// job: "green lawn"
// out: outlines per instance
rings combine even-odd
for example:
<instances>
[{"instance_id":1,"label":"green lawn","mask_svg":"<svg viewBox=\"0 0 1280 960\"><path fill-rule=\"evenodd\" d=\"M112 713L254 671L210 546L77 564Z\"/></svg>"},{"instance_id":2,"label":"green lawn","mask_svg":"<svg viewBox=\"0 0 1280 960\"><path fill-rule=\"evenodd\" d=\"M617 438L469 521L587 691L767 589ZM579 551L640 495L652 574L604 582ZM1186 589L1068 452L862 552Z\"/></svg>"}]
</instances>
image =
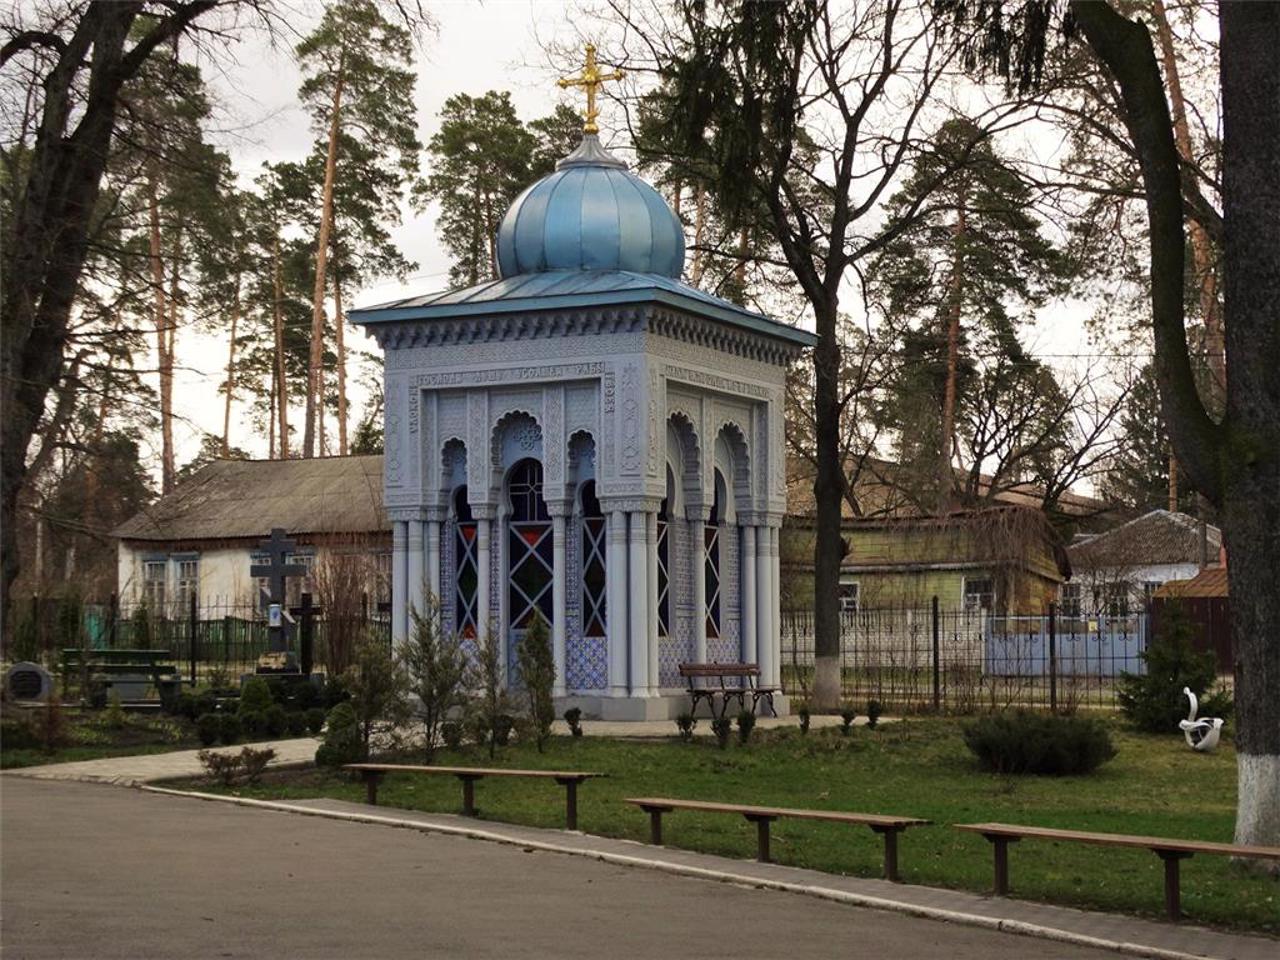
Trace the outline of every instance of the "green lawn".
<instances>
[{"instance_id":1,"label":"green lawn","mask_svg":"<svg viewBox=\"0 0 1280 960\"><path fill-rule=\"evenodd\" d=\"M793 728L760 735L750 746L719 750L713 742L637 741L556 738L542 755L528 745L499 750L496 764L512 766L604 771L610 779L587 783L580 792L579 826L588 833L647 840L647 816L619 799L645 795L911 815L933 819L935 826L906 831L900 845L901 871L905 882L987 891L991 883L991 852L985 839L948 829L953 822L997 821L1125 833L1230 841L1235 801L1235 755L1228 745L1211 755L1193 754L1177 736L1139 736L1114 727L1118 756L1091 777L1001 777L978 772L965 749L957 722L914 718L873 731L860 728L847 738L832 728L803 737ZM1157 917L1162 915L1162 864L1151 853L1027 840L1011 849L1011 879L1014 896ZM1183 862L1183 909L1189 921L1280 934L1280 881L1233 868L1224 857L1201 856ZM781 820L774 824L772 852L778 862L836 873L879 876L882 845L867 828ZM553 785L501 779L480 782L476 796L484 818L547 827L562 826L563 791ZM739 817L676 812L664 818L664 841L670 845L742 858L755 856L755 828ZM280 799L326 796L363 801L363 786L339 773L310 770L273 773L258 786L239 788L239 794ZM457 811L461 792L454 778L392 775L380 787L379 805L444 812ZM488 755L473 748L438 756L440 764L489 765Z\"/></svg>"}]
</instances>

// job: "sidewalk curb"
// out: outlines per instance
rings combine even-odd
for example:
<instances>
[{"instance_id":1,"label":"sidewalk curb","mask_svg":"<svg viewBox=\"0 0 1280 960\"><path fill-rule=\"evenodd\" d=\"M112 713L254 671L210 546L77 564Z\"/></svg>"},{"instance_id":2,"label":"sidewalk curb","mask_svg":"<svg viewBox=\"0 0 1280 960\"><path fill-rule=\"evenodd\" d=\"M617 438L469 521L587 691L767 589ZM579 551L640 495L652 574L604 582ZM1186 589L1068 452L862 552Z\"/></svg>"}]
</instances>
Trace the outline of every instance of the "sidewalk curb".
<instances>
[{"instance_id":1,"label":"sidewalk curb","mask_svg":"<svg viewBox=\"0 0 1280 960\"><path fill-rule=\"evenodd\" d=\"M140 784L137 789L153 793L360 823L366 823L483 840L521 848L588 858L616 865L642 868L699 879L717 881L747 887L793 893L864 908L888 911L931 920L956 923L998 932L1011 933L1156 960L1204 960L1212 955L1185 952L1089 936L1054 927L916 904L810 884L751 876L657 859L575 847L537 840L526 840L477 828L439 824L379 815L326 810L289 803L221 795Z\"/></svg>"}]
</instances>

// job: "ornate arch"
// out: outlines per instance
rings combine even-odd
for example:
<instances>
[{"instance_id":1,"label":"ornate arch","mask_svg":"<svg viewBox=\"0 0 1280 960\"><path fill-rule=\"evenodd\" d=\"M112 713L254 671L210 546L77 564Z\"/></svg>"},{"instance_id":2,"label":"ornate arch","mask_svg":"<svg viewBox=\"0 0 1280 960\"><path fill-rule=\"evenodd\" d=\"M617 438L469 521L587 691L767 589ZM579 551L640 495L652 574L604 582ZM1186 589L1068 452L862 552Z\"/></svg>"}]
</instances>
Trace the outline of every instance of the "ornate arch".
<instances>
[{"instance_id":1,"label":"ornate arch","mask_svg":"<svg viewBox=\"0 0 1280 960\"><path fill-rule=\"evenodd\" d=\"M706 499L706 493L703 488L703 473L702 464L703 450L698 440L697 432L691 419L684 411L677 410L669 415L667 423L669 432L674 434L679 451L681 463L677 478L685 508L701 509Z\"/></svg>"},{"instance_id":2,"label":"ornate arch","mask_svg":"<svg viewBox=\"0 0 1280 960\"><path fill-rule=\"evenodd\" d=\"M543 456L543 436L541 424L534 412L521 408L513 408L505 412L494 421L490 433L490 463L495 473L502 474L518 460L529 457L541 460ZM509 443L514 445L510 464L504 462L504 448Z\"/></svg>"},{"instance_id":3,"label":"ornate arch","mask_svg":"<svg viewBox=\"0 0 1280 960\"><path fill-rule=\"evenodd\" d=\"M738 422L732 418L724 418L717 432L717 447L722 441L729 455L729 462L724 465L730 468L726 473L726 482L730 485L736 508L740 510L749 510L751 506L751 475L750 452L746 433ZM717 464L719 467L719 451L717 451Z\"/></svg>"}]
</instances>

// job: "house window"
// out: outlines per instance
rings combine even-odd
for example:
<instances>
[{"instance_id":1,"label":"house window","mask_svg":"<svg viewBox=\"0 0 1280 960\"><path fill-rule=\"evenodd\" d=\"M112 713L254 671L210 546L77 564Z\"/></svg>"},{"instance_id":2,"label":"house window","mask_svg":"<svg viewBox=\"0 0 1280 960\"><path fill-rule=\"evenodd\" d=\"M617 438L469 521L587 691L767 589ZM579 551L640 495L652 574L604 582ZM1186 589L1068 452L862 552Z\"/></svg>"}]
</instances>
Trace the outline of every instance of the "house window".
<instances>
[{"instance_id":1,"label":"house window","mask_svg":"<svg viewBox=\"0 0 1280 960\"><path fill-rule=\"evenodd\" d=\"M143 601L145 606L156 615L163 615L166 611L167 564L167 560L151 560L143 562Z\"/></svg>"},{"instance_id":2,"label":"house window","mask_svg":"<svg viewBox=\"0 0 1280 960\"><path fill-rule=\"evenodd\" d=\"M1060 615L1064 618L1079 619L1083 613L1083 595L1081 583L1067 583L1061 584L1060 599Z\"/></svg>"},{"instance_id":3,"label":"house window","mask_svg":"<svg viewBox=\"0 0 1280 960\"><path fill-rule=\"evenodd\" d=\"M843 574L839 582L838 593L841 612L857 613L859 602L859 582Z\"/></svg>"},{"instance_id":4,"label":"house window","mask_svg":"<svg viewBox=\"0 0 1280 960\"><path fill-rule=\"evenodd\" d=\"M965 610L990 610L994 608L995 602L994 582L990 577L972 578L965 577L963 585L963 605Z\"/></svg>"},{"instance_id":5,"label":"house window","mask_svg":"<svg viewBox=\"0 0 1280 960\"><path fill-rule=\"evenodd\" d=\"M306 593L315 594L315 555L311 553L296 553L286 555L285 564L298 564L306 569L305 575L286 578L286 607L300 606L301 602L301 594Z\"/></svg>"},{"instance_id":6,"label":"house window","mask_svg":"<svg viewBox=\"0 0 1280 960\"><path fill-rule=\"evenodd\" d=\"M1158 581L1143 581L1142 586L1143 609L1148 608L1152 599L1153 593L1163 585Z\"/></svg>"},{"instance_id":7,"label":"house window","mask_svg":"<svg viewBox=\"0 0 1280 960\"><path fill-rule=\"evenodd\" d=\"M252 603L255 608L261 611L265 611L269 603L270 585L270 578L262 577L253 578L253 594ZM270 555L263 553L252 553L250 557L250 565L266 565L270 563Z\"/></svg>"},{"instance_id":8,"label":"house window","mask_svg":"<svg viewBox=\"0 0 1280 960\"><path fill-rule=\"evenodd\" d=\"M199 558L184 558L176 560L175 599L178 607L179 615L186 613L190 608L192 597L199 603Z\"/></svg>"},{"instance_id":9,"label":"house window","mask_svg":"<svg viewBox=\"0 0 1280 960\"><path fill-rule=\"evenodd\" d=\"M1102 591L1101 611L1108 617L1127 617L1130 613L1130 584L1126 581L1105 584Z\"/></svg>"}]
</instances>

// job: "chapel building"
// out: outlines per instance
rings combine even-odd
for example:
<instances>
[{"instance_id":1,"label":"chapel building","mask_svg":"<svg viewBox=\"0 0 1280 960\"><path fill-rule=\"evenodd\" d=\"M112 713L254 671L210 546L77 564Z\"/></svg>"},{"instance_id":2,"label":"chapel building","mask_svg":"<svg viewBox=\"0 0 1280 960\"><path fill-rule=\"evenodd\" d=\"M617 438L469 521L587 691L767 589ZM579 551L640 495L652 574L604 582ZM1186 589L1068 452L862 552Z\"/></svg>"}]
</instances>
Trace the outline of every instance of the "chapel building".
<instances>
[{"instance_id":1,"label":"chapel building","mask_svg":"<svg viewBox=\"0 0 1280 960\"><path fill-rule=\"evenodd\" d=\"M424 610L437 597L443 629L477 640L494 630L512 680L518 641L537 615L545 619L552 639L559 703L605 719L667 719L689 706L677 666L684 662L758 662L763 686L780 685L779 531L785 507L784 382L787 368L816 338L680 282L685 253L682 225L662 197L588 133L555 172L527 188L508 209L496 239L499 279L463 289L391 302L351 313L385 351L384 504L392 526L392 638L401 643L411 628L410 609Z\"/></svg>"}]
</instances>

